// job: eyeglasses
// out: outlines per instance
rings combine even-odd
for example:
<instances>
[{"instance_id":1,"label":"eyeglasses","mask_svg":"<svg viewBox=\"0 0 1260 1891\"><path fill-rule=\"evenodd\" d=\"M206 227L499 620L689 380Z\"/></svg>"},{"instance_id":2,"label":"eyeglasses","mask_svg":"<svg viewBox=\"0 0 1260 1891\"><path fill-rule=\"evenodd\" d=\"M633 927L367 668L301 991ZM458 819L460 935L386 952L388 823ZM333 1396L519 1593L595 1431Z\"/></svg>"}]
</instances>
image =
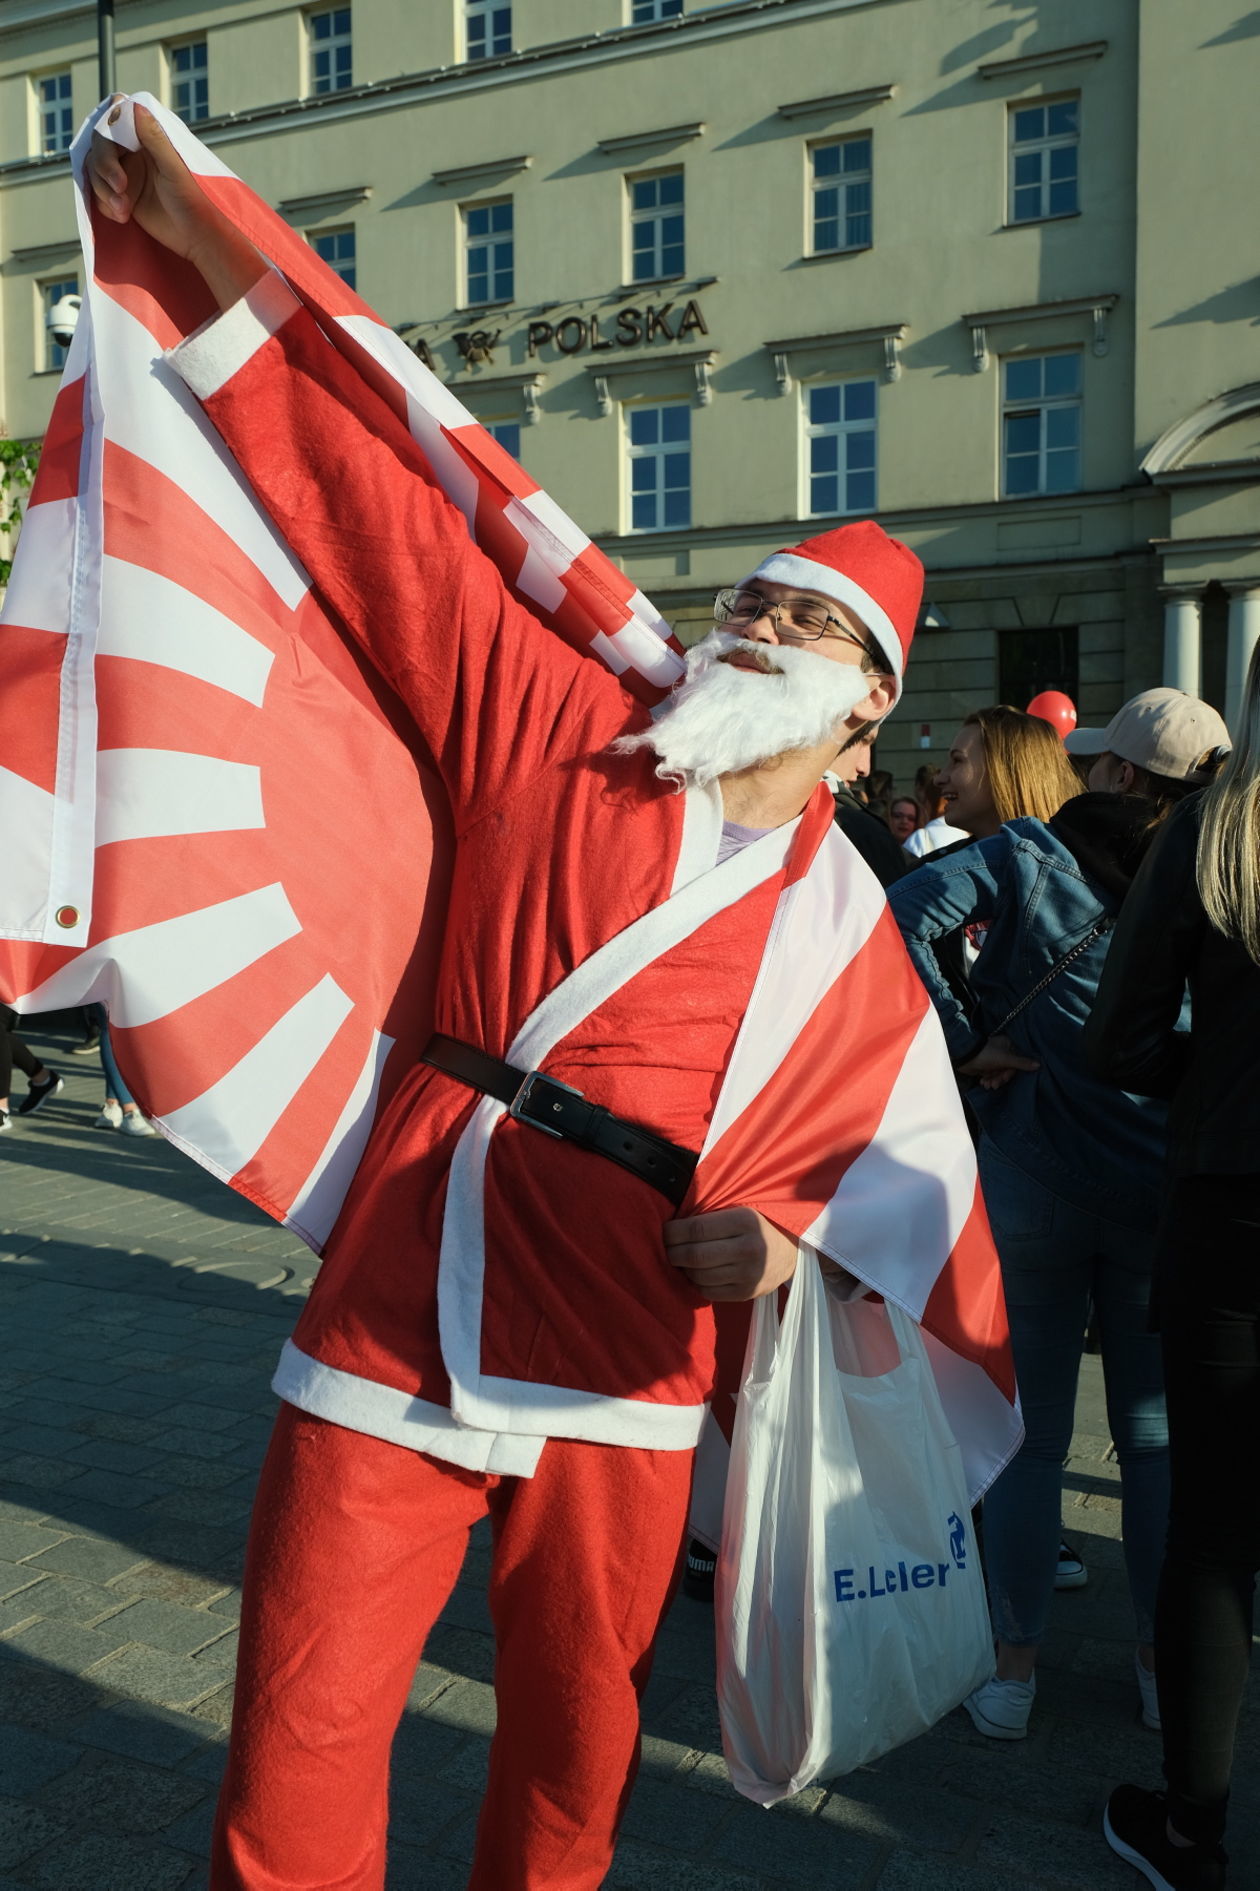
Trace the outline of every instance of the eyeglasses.
<instances>
[{"instance_id":1,"label":"eyeglasses","mask_svg":"<svg viewBox=\"0 0 1260 1891\"><path fill-rule=\"evenodd\" d=\"M881 668L885 667L879 655L819 601L802 596L774 603L755 591L728 587L715 595L713 611L715 624L728 624L736 629L749 628L764 615L772 619L778 638L796 641L816 641L827 635L836 636L854 643Z\"/></svg>"}]
</instances>

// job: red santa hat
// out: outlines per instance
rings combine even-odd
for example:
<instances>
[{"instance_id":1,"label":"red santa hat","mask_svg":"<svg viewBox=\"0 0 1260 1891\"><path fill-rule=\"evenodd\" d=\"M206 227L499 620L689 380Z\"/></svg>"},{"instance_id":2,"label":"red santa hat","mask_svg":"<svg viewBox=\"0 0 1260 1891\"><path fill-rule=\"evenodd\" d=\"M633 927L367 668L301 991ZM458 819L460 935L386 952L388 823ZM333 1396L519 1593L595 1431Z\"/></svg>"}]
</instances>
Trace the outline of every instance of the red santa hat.
<instances>
[{"instance_id":1,"label":"red santa hat","mask_svg":"<svg viewBox=\"0 0 1260 1891\"><path fill-rule=\"evenodd\" d=\"M770 554L742 584L760 579L815 592L852 610L875 640L893 675L899 698L923 591L924 573L920 559L903 543L890 537L876 522L867 520L835 528L793 547Z\"/></svg>"}]
</instances>

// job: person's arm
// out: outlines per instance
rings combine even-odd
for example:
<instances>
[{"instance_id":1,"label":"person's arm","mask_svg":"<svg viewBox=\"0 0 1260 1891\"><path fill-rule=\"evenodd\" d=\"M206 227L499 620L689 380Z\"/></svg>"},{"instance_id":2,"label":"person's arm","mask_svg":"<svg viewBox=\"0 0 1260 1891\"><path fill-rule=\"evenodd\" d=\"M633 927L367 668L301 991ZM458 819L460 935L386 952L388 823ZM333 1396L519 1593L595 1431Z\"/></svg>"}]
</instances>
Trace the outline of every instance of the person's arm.
<instances>
[{"instance_id":1,"label":"person's arm","mask_svg":"<svg viewBox=\"0 0 1260 1891\"><path fill-rule=\"evenodd\" d=\"M603 724L595 740L608 739L624 717L624 699L611 674L549 633L509 594L497 568L471 540L463 515L443 493L405 423L374 396L278 275L209 201L152 116L136 108L142 151L125 155L102 139L89 168L103 215L122 222L133 216L152 237L199 268L223 311L166 357L199 399L281 534L373 664L404 702L450 793L458 825L466 824L590 736L593 709Z\"/></svg>"},{"instance_id":2,"label":"person's arm","mask_svg":"<svg viewBox=\"0 0 1260 1891\"><path fill-rule=\"evenodd\" d=\"M1175 1093L1185 1073L1190 1055L1190 1034L1177 1029L1188 978L1207 925L1196 883L1197 805L1185 804L1173 814L1147 855L1125 899L1112 935L1094 1005L1084 1028L1083 1049L1088 1064L1099 1078L1133 1094L1167 1099Z\"/></svg>"}]
</instances>

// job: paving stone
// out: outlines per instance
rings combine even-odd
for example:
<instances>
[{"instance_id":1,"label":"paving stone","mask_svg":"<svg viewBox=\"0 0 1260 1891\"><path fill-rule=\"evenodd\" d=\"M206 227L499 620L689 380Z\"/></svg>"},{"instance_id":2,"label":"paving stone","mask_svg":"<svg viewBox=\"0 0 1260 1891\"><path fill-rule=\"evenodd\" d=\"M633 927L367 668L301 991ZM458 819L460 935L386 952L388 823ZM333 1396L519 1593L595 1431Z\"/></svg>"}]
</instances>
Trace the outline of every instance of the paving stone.
<instances>
[{"instance_id":1,"label":"paving stone","mask_svg":"<svg viewBox=\"0 0 1260 1891\"><path fill-rule=\"evenodd\" d=\"M130 1638L127 1634L117 1632L111 1623L101 1628L88 1628L77 1622L48 1618L15 1630L0 1643L0 1656L9 1659L23 1658L43 1662L67 1674L80 1674L123 1646Z\"/></svg>"},{"instance_id":2,"label":"paving stone","mask_svg":"<svg viewBox=\"0 0 1260 1891\"><path fill-rule=\"evenodd\" d=\"M33 1805L7 1797L0 1797L0 1865L9 1868L21 1865L61 1835L66 1830L62 1823Z\"/></svg>"},{"instance_id":3,"label":"paving stone","mask_svg":"<svg viewBox=\"0 0 1260 1891\"><path fill-rule=\"evenodd\" d=\"M764 1891L766 1880L725 1864L709 1865L680 1858L668 1852L651 1849L637 1841L625 1840L618 1845L604 1891ZM832 1891L837 1882L834 1872L829 1882Z\"/></svg>"},{"instance_id":4,"label":"paving stone","mask_svg":"<svg viewBox=\"0 0 1260 1891\"><path fill-rule=\"evenodd\" d=\"M72 1454L73 1460L81 1465L126 1474L138 1474L148 1470L160 1461L160 1453L152 1446L98 1438L86 1441L79 1439Z\"/></svg>"},{"instance_id":5,"label":"paving stone","mask_svg":"<svg viewBox=\"0 0 1260 1891\"><path fill-rule=\"evenodd\" d=\"M102 1704L106 1698L104 1690L89 1680L35 1663L12 1659L0 1659L0 1719L60 1735L73 1730L73 1722Z\"/></svg>"},{"instance_id":6,"label":"paving stone","mask_svg":"<svg viewBox=\"0 0 1260 1891\"><path fill-rule=\"evenodd\" d=\"M81 1749L77 1746L11 1723L0 1723L0 1779L9 1793L19 1797L28 1795L71 1769L81 1757Z\"/></svg>"},{"instance_id":7,"label":"paving stone","mask_svg":"<svg viewBox=\"0 0 1260 1891\"><path fill-rule=\"evenodd\" d=\"M219 1675L197 1668L190 1658L146 1647L125 1647L97 1668L92 1678L111 1690L128 1698L176 1708L189 1708L219 1682Z\"/></svg>"},{"instance_id":8,"label":"paving stone","mask_svg":"<svg viewBox=\"0 0 1260 1891\"><path fill-rule=\"evenodd\" d=\"M67 1828L85 1825L104 1831L143 1836L159 1833L208 1799L206 1784L182 1774L101 1755L85 1754L73 1770L65 1772L39 1791L38 1804Z\"/></svg>"},{"instance_id":9,"label":"paving stone","mask_svg":"<svg viewBox=\"0 0 1260 1891\"><path fill-rule=\"evenodd\" d=\"M117 1611L124 1602L112 1589L77 1578L51 1575L43 1577L33 1589L24 1591L14 1601L27 1601L38 1615L91 1625L103 1617Z\"/></svg>"},{"instance_id":10,"label":"paving stone","mask_svg":"<svg viewBox=\"0 0 1260 1891\"><path fill-rule=\"evenodd\" d=\"M121 1598L145 1597L194 1609L210 1603L216 1614L239 1614L239 1591L226 1591L224 1584L196 1572L158 1562L152 1562L121 1576L111 1582L111 1592Z\"/></svg>"},{"instance_id":11,"label":"paving stone","mask_svg":"<svg viewBox=\"0 0 1260 1891\"><path fill-rule=\"evenodd\" d=\"M95 1538L73 1536L41 1553L29 1566L43 1572L51 1571L103 1583L136 1567L146 1559L127 1547Z\"/></svg>"},{"instance_id":12,"label":"paving stone","mask_svg":"<svg viewBox=\"0 0 1260 1891\"><path fill-rule=\"evenodd\" d=\"M153 1599L142 1599L131 1603L111 1619L110 1630L121 1633L123 1639L177 1655L191 1655L232 1631L228 1623L203 1611Z\"/></svg>"},{"instance_id":13,"label":"paving stone","mask_svg":"<svg viewBox=\"0 0 1260 1891\"><path fill-rule=\"evenodd\" d=\"M75 1739L92 1748L99 1748L157 1765L177 1766L205 1748L212 1731L205 1722L173 1709L127 1701L118 1701L99 1707L80 1720L73 1730Z\"/></svg>"},{"instance_id":14,"label":"paving stone","mask_svg":"<svg viewBox=\"0 0 1260 1891\"><path fill-rule=\"evenodd\" d=\"M126 1891L183 1891L190 1874L191 1862L187 1855L140 1840L91 1835L64 1839L44 1852L29 1868L30 1882L42 1891L101 1891L104 1886L126 1887Z\"/></svg>"},{"instance_id":15,"label":"paving stone","mask_svg":"<svg viewBox=\"0 0 1260 1891\"><path fill-rule=\"evenodd\" d=\"M6 1599L29 1587L39 1579L39 1572L26 1565L11 1561L0 1560L0 1600Z\"/></svg>"}]
</instances>

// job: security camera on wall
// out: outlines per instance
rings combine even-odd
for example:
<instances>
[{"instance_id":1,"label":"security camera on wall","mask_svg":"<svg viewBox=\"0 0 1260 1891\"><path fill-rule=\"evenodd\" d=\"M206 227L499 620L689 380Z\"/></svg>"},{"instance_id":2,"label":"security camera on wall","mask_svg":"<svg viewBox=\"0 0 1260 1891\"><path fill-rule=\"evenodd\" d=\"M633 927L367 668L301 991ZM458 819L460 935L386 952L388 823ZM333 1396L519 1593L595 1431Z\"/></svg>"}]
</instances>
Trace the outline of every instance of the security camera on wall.
<instances>
[{"instance_id":1,"label":"security camera on wall","mask_svg":"<svg viewBox=\"0 0 1260 1891\"><path fill-rule=\"evenodd\" d=\"M82 297L77 294L68 294L59 298L49 311L46 320L46 328L53 341L62 347L70 347L82 303Z\"/></svg>"}]
</instances>

